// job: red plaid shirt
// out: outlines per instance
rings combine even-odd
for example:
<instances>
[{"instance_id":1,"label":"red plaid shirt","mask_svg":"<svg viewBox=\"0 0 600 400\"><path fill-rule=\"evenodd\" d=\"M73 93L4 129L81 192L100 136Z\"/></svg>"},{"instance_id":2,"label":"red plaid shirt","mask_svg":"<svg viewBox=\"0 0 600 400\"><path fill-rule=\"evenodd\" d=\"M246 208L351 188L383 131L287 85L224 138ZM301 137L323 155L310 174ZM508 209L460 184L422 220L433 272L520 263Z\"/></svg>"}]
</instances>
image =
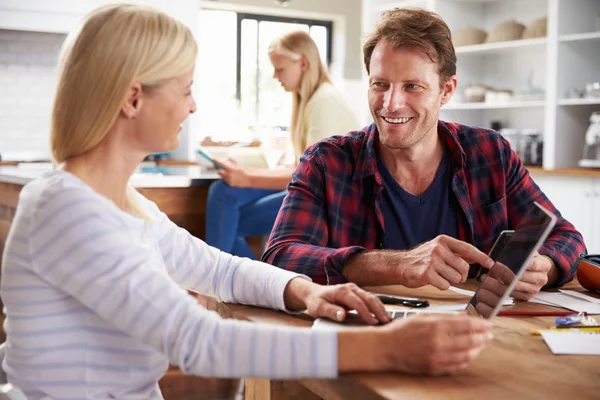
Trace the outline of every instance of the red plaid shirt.
<instances>
[{"instance_id":1,"label":"red plaid shirt","mask_svg":"<svg viewBox=\"0 0 600 400\"><path fill-rule=\"evenodd\" d=\"M310 276L316 283L335 284L347 281L343 274L344 264L351 255L366 250L380 249L385 228L381 206L384 187L377 167L375 146L378 135L377 127L373 124L359 131L326 139L308 147L288 187L289 192L282 205L262 260L277 266ZM487 253L502 230L513 229L536 201L558 216L557 224L539 252L552 258L559 269L560 275L555 287L571 280L575 272L574 263L585 248L582 237L569 222L565 220L535 183L507 141L495 131L439 121L438 132L452 155L452 190L462 210L458 216L458 238L472 244ZM472 266L470 276L477 270Z\"/></svg>"}]
</instances>

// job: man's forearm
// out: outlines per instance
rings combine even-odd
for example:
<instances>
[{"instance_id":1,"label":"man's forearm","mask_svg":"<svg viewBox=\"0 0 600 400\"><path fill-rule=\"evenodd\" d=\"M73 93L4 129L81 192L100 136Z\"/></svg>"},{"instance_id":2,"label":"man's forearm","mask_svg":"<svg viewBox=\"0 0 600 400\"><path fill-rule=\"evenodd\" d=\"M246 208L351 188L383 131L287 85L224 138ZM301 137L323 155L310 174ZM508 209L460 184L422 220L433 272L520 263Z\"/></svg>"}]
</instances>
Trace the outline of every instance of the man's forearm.
<instances>
[{"instance_id":1,"label":"man's forearm","mask_svg":"<svg viewBox=\"0 0 600 400\"><path fill-rule=\"evenodd\" d=\"M344 265L343 274L349 282L353 282L360 286L374 286L388 284L399 284L398 264L397 266L399 251L388 251L382 250L380 251L367 251L355 254L350 257Z\"/></svg>"}]
</instances>

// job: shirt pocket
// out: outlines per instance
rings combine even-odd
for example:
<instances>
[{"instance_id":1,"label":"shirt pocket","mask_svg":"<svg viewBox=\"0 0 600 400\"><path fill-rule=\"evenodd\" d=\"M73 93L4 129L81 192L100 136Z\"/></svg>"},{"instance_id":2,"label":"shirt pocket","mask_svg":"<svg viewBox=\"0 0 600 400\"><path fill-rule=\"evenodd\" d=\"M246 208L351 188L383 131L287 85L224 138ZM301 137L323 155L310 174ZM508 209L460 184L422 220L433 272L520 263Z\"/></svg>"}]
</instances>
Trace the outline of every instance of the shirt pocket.
<instances>
[{"instance_id":1,"label":"shirt pocket","mask_svg":"<svg viewBox=\"0 0 600 400\"><path fill-rule=\"evenodd\" d=\"M478 248L487 253L491 248L494 242L503 230L509 229L508 226L506 195L500 199L489 204L478 207L474 210L475 215L474 218L475 224L474 229L475 243Z\"/></svg>"}]
</instances>

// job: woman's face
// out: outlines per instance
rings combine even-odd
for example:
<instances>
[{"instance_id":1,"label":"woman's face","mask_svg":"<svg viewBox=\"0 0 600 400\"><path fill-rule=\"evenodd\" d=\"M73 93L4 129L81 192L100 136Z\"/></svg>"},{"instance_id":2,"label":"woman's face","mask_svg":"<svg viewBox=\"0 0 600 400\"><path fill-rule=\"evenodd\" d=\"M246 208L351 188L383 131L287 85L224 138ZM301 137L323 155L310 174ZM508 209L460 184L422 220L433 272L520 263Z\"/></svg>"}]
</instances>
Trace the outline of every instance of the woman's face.
<instances>
[{"instance_id":1,"label":"woman's face","mask_svg":"<svg viewBox=\"0 0 600 400\"><path fill-rule=\"evenodd\" d=\"M196 112L196 104L191 92L191 87L193 79L193 70L167 81L159 86L141 94L142 105L139 114L136 118L138 122L136 132L139 143L147 154L172 151L179 146L179 134L182 129L182 123L192 113Z\"/></svg>"},{"instance_id":2,"label":"woman's face","mask_svg":"<svg viewBox=\"0 0 600 400\"><path fill-rule=\"evenodd\" d=\"M287 57L276 54L270 54L269 56L274 69L273 78L279 80L285 91L290 92L299 92L303 74L307 67L307 64L304 58L297 60L293 60Z\"/></svg>"}]
</instances>

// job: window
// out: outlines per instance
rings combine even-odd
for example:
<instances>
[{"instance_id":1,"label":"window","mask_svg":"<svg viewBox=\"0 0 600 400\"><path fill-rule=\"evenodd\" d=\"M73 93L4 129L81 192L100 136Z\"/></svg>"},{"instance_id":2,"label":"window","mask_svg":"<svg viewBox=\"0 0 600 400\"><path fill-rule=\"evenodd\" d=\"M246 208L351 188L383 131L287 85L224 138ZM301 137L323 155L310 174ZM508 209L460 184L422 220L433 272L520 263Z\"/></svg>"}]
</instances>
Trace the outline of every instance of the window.
<instances>
[{"instance_id":1,"label":"window","mask_svg":"<svg viewBox=\"0 0 600 400\"><path fill-rule=\"evenodd\" d=\"M215 140L229 140L250 141L254 139L264 140L266 136L272 136L275 128L287 133L291 116L291 95L285 92L273 77L273 68L269 60L267 49L273 39L288 31L301 29L309 32L316 43L324 63L330 65L332 42L332 22L212 10L201 10L199 18L199 52L196 77L199 92L195 96L198 106L198 117L200 129L198 139L210 136Z\"/></svg>"}]
</instances>

